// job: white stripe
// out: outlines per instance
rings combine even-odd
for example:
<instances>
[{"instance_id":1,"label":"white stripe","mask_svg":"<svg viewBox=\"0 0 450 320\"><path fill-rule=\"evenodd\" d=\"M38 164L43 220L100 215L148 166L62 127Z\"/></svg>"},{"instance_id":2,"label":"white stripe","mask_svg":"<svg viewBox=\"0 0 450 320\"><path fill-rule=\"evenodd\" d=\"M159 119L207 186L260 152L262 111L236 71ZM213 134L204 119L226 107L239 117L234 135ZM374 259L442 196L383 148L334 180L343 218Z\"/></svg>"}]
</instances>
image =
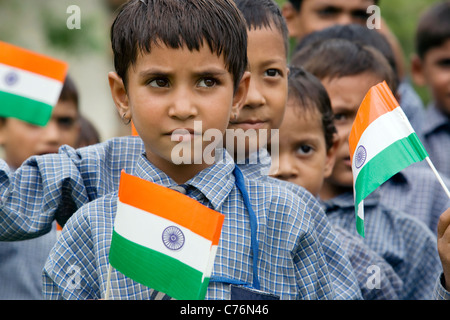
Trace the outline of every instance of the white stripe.
<instances>
[{"instance_id":1,"label":"white stripe","mask_svg":"<svg viewBox=\"0 0 450 320\"><path fill-rule=\"evenodd\" d=\"M17 68L0 63L0 91L6 92L21 96L48 104L52 106L56 105L60 95L63 84L62 82L25 70ZM11 77L11 75L17 76L16 80L11 83L8 83L7 78Z\"/></svg>"},{"instance_id":2,"label":"white stripe","mask_svg":"<svg viewBox=\"0 0 450 320\"><path fill-rule=\"evenodd\" d=\"M352 167L354 182L359 173L366 164L379 153L395 142L408 136L414 131L400 106L391 111L381 116L372 122L366 129L361 136L355 149L355 152L352 161ZM356 158L358 148L361 144L366 150L366 159L364 163L360 168L356 168Z\"/></svg>"},{"instance_id":3,"label":"white stripe","mask_svg":"<svg viewBox=\"0 0 450 320\"><path fill-rule=\"evenodd\" d=\"M361 218L364 222L364 200L363 200L358 204L357 213L360 219Z\"/></svg>"},{"instance_id":4,"label":"white stripe","mask_svg":"<svg viewBox=\"0 0 450 320\"><path fill-rule=\"evenodd\" d=\"M210 256L212 242L205 238L169 220L129 205L118 201L118 205L114 229L119 234L129 240L145 247L155 250L179 260L184 263L204 273L207 269ZM170 226L176 226L183 232L185 239L183 247L178 250L171 250L166 247L162 240L162 234L164 229Z\"/></svg>"}]
</instances>

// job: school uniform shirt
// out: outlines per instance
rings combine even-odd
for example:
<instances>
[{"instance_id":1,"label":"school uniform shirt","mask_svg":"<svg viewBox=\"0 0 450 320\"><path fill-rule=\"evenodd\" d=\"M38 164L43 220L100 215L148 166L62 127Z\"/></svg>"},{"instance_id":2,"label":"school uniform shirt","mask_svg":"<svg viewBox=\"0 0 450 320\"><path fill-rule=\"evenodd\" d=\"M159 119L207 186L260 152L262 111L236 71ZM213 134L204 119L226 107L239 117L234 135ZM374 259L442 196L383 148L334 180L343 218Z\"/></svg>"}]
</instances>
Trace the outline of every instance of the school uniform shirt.
<instances>
[{"instance_id":1,"label":"school uniform shirt","mask_svg":"<svg viewBox=\"0 0 450 320\"><path fill-rule=\"evenodd\" d=\"M283 299L333 299L334 295L324 255L316 234L314 224L306 206L299 199L286 189L244 178L246 189L257 220L257 237L259 244L259 254L257 268L260 285L263 292L276 295ZM117 194L112 193L89 203L76 212L66 224L45 265L43 279L45 299L95 299L104 298L107 284L108 262L108 255L116 210ZM249 214L241 194L236 185L233 172L235 165L232 158L222 149L223 161L204 170L181 186L186 190L186 195L225 215L223 227L209 286L206 295L206 299L230 299L230 284L236 284L251 287L253 282L253 258L252 253ZM155 297L155 291L136 283L119 272L113 270L111 278L111 299L146 299ZM176 183L141 155L134 170L130 174L167 187L175 187ZM66 271L76 266L81 280L74 286L74 273Z\"/></svg>"},{"instance_id":2,"label":"school uniform shirt","mask_svg":"<svg viewBox=\"0 0 450 320\"><path fill-rule=\"evenodd\" d=\"M56 240L56 226L48 233L35 239L10 242L0 242L0 300L42 300L42 271L48 255Z\"/></svg>"},{"instance_id":3,"label":"school uniform shirt","mask_svg":"<svg viewBox=\"0 0 450 320\"><path fill-rule=\"evenodd\" d=\"M433 164L439 172L450 178L450 118L437 108L436 105L432 103L428 107L426 111L424 124L421 134L423 144L428 153ZM448 184L447 187L450 187Z\"/></svg>"},{"instance_id":4,"label":"school uniform shirt","mask_svg":"<svg viewBox=\"0 0 450 320\"><path fill-rule=\"evenodd\" d=\"M423 118L424 120L425 109L422 101L420 97L414 89L411 84L411 80L405 77L400 83L398 88L398 92L400 97L399 103L412 126L416 132L421 131L424 124Z\"/></svg>"},{"instance_id":5,"label":"school uniform shirt","mask_svg":"<svg viewBox=\"0 0 450 320\"><path fill-rule=\"evenodd\" d=\"M0 242L0 300L40 300L43 298L42 293L42 271L48 255L56 240L56 228L55 224L50 232L38 238L20 241L8 242ZM11 168L12 172L15 169Z\"/></svg>"},{"instance_id":6,"label":"school uniform shirt","mask_svg":"<svg viewBox=\"0 0 450 320\"><path fill-rule=\"evenodd\" d=\"M432 299L435 292L436 279L440 276L442 269L436 246L437 238L422 222L411 216L400 211L391 209L380 203L380 195L377 190L364 200L364 215L365 237L363 241L366 245L383 257L393 268L403 282L403 295L399 298L409 300ZM355 214L353 192L347 192L324 202L327 214L330 220L356 236Z\"/></svg>"},{"instance_id":7,"label":"school uniform shirt","mask_svg":"<svg viewBox=\"0 0 450 320\"><path fill-rule=\"evenodd\" d=\"M62 226L78 208L91 201L118 189L121 169L132 173L137 162L137 158L145 151L142 141L139 137L127 136L112 139L99 144L75 150L68 146L62 146L57 154L48 154L40 156L34 156L25 161L20 168L12 172L4 161L0 159L0 241L8 241L28 239L50 232L54 219Z\"/></svg>"},{"instance_id":8,"label":"school uniform shirt","mask_svg":"<svg viewBox=\"0 0 450 320\"><path fill-rule=\"evenodd\" d=\"M450 300L450 292L445 289L444 284L444 278L443 273L438 280L436 284L436 288L434 298L436 300Z\"/></svg>"},{"instance_id":9,"label":"school uniform shirt","mask_svg":"<svg viewBox=\"0 0 450 320\"><path fill-rule=\"evenodd\" d=\"M246 163L239 165L247 177L283 186L294 192L298 196L315 208L312 214L314 218L319 239L323 245L325 255L329 264L330 276L339 299L356 299L361 295L363 300L397 300L402 293L403 282L393 269L382 257L365 245L362 241L339 226L331 225L321 205L315 197L304 188L295 184L273 178L268 176L271 163L270 155L264 147L250 155Z\"/></svg>"},{"instance_id":10,"label":"school uniform shirt","mask_svg":"<svg viewBox=\"0 0 450 320\"><path fill-rule=\"evenodd\" d=\"M26 239L46 232L55 218L62 226L69 217L68 212L75 212L77 208L118 188L120 171L133 172L137 162L137 158L144 150L142 140L138 137L124 137L114 138L103 143L76 150L66 146L62 147L58 154L30 158L13 174L3 167L4 163L0 162L0 188L2 203L0 210L0 239L5 240ZM339 242L334 239L327 222L317 222L323 248L326 254L328 265L335 284L338 299L360 299L360 293L355 287L355 281L351 274L347 257L340 253ZM302 191L302 197L311 212L315 217L324 217L323 209L311 195ZM257 166L251 166L246 170L245 165L238 165L243 171L251 173L251 169L260 170ZM268 164L270 168L270 156Z\"/></svg>"},{"instance_id":11,"label":"school uniform shirt","mask_svg":"<svg viewBox=\"0 0 450 320\"><path fill-rule=\"evenodd\" d=\"M437 236L437 226L440 216L450 205L450 200L432 170L425 161L414 164L404 169L392 177L379 188L381 194L380 199L386 206L410 215L418 219L427 225L432 232ZM447 187L450 187L450 179L443 175L440 175Z\"/></svg>"}]
</instances>

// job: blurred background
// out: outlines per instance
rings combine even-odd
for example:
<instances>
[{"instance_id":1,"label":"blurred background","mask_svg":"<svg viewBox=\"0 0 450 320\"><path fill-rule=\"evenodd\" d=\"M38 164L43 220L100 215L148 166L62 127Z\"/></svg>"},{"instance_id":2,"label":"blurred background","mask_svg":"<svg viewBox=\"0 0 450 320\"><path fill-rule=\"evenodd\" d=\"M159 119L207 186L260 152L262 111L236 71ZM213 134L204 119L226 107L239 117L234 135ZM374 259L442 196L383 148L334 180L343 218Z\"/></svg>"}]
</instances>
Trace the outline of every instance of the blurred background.
<instances>
[{"instance_id":1,"label":"blurred background","mask_svg":"<svg viewBox=\"0 0 450 320\"><path fill-rule=\"evenodd\" d=\"M0 40L4 41L66 61L70 64L69 72L74 79L79 90L81 111L97 128L103 140L116 136L130 134L130 127L123 125L117 113L111 98L107 78L107 73L114 70L109 40L109 29L118 7L124 0L0 0ZM409 71L409 62L414 50L414 33L419 16L425 9L439 0L380 0L381 15L398 39L404 50L407 71ZM74 14L66 11L72 4L80 8L80 29L69 29L66 22ZM416 88L426 106L429 98L427 92L422 88ZM282 5L286 0L277 0L278 4Z\"/></svg>"}]
</instances>

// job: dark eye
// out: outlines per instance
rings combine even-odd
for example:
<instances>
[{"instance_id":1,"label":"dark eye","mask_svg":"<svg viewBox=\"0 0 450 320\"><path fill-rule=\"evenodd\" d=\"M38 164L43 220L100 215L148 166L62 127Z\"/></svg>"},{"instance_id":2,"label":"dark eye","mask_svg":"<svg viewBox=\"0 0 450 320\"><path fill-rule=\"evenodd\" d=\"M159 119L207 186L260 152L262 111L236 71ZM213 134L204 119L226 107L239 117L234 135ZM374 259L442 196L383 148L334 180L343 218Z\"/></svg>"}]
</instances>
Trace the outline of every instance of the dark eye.
<instances>
[{"instance_id":1,"label":"dark eye","mask_svg":"<svg viewBox=\"0 0 450 320\"><path fill-rule=\"evenodd\" d=\"M450 58L448 59L442 59L438 61L438 66L445 68L450 68Z\"/></svg>"},{"instance_id":2,"label":"dark eye","mask_svg":"<svg viewBox=\"0 0 450 320\"><path fill-rule=\"evenodd\" d=\"M217 83L217 81L215 79L211 78L204 78L199 81L199 86L202 87L214 87Z\"/></svg>"},{"instance_id":3,"label":"dark eye","mask_svg":"<svg viewBox=\"0 0 450 320\"><path fill-rule=\"evenodd\" d=\"M168 87L169 83L169 81L167 79L163 78L157 78L152 80L148 83L148 84L153 87Z\"/></svg>"},{"instance_id":4,"label":"dark eye","mask_svg":"<svg viewBox=\"0 0 450 320\"><path fill-rule=\"evenodd\" d=\"M74 124L75 123L75 119L70 117L62 117L57 119L57 123L59 127L67 129L71 128Z\"/></svg>"},{"instance_id":5,"label":"dark eye","mask_svg":"<svg viewBox=\"0 0 450 320\"><path fill-rule=\"evenodd\" d=\"M339 13L339 10L337 8L333 7L329 6L331 7L326 7L317 11L318 15L324 17L324 18L331 17Z\"/></svg>"},{"instance_id":6,"label":"dark eye","mask_svg":"<svg viewBox=\"0 0 450 320\"><path fill-rule=\"evenodd\" d=\"M365 21L369 18L369 14L364 10L356 10L352 12L352 16L353 18L358 20Z\"/></svg>"},{"instance_id":7,"label":"dark eye","mask_svg":"<svg viewBox=\"0 0 450 320\"><path fill-rule=\"evenodd\" d=\"M270 69L266 70L264 75L270 77L275 77L281 75L280 71L276 69Z\"/></svg>"},{"instance_id":8,"label":"dark eye","mask_svg":"<svg viewBox=\"0 0 450 320\"><path fill-rule=\"evenodd\" d=\"M310 154L313 150L313 148L311 146L307 145L302 145L298 148L297 149L297 153L301 155L305 155Z\"/></svg>"},{"instance_id":9,"label":"dark eye","mask_svg":"<svg viewBox=\"0 0 450 320\"><path fill-rule=\"evenodd\" d=\"M334 116L335 121L339 122L343 122L344 121L348 119L346 118L348 118L346 114L340 113L336 113Z\"/></svg>"}]
</instances>

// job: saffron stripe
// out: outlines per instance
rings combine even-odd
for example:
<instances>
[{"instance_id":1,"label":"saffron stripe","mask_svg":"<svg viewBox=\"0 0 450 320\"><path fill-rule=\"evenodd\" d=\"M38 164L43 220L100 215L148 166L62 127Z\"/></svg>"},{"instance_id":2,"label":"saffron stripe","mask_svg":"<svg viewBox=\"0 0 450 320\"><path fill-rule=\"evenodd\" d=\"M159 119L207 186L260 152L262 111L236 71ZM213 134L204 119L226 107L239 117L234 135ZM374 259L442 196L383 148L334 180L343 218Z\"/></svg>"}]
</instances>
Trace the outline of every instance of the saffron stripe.
<instances>
[{"instance_id":1,"label":"saffron stripe","mask_svg":"<svg viewBox=\"0 0 450 320\"><path fill-rule=\"evenodd\" d=\"M121 202L162 217L188 229L189 229L203 237L212 241L213 245L217 245L219 241L221 227L225 216L217 212L178 192L122 172L121 181L119 188L119 198Z\"/></svg>"},{"instance_id":2,"label":"saffron stripe","mask_svg":"<svg viewBox=\"0 0 450 320\"><path fill-rule=\"evenodd\" d=\"M0 91L0 116L7 117L12 117L37 125L41 126L45 126L50 118L53 110L53 106L41 102L24 97Z\"/></svg>"},{"instance_id":3,"label":"saffron stripe","mask_svg":"<svg viewBox=\"0 0 450 320\"><path fill-rule=\"evenodd\" d=\"M410 126L405 114L399 106L396 109L381 116L374 121L362 134L358 143L358 148L360 145L365 147L366 157L365 161L361 168L356 168L356 160L354 155L352 158L352 166L353 174L356 176L366 162L367 163L380 152L398 140L405 138L415 131Z\"/></svg>"},{"instance_id":4,"label":"saffron stripe","mask_svg":"<svg viewBox=\"0 0 450 320\"><path fill-rule=\"evenodd\" d=\"M355 206L361 202L365 198L378 187L392 176L406 167L416 162L424 160L428 155L426 151L415 133L412 133L411 135L392 144L370 160L359 173L355 182L355 188L356 192L355 197Z\"/></svg>"},{"instance_id":5,"label":"saffron stripe","mask_svg":"<svg viewBox=\"0 0 450 320\"><path fill-rule=\"evenodd\" d=\"M65 78L68 68L68 64L60 60L44 55L0 41L0 63L8 65L54 79L63 82Z\"/></svg>"},{"instance_id":6,"label":"saffron stripe","mask_svg":"<svg viewBox=\"0 0 450 320\"><path fill-rule=\"evenodd\" d=\"M399 105L386 83L386 81L371 88L365 97L358 110L358 112L353 124L351 133L349 139L350 153L352 157L359 140L364 131L377 119L381 116L396 109Z\"/></svg>"},{"instance_id":7,"label":"saffron stripe","mask_svg":"<svg viewBox=\"0 0 450 320\"><path fill-rule=\"evenodd\" d=\"M128 240L114 231L113 234L109 256L109 260L112 266L119 271L135 281L155 290L162 292L176 299L185 300L194 300L203 299L206 288L209 282L209 278L203 279L203 273L190 267L171 257L145 247L136 244Z\"/></svg>"}]
</instances>

